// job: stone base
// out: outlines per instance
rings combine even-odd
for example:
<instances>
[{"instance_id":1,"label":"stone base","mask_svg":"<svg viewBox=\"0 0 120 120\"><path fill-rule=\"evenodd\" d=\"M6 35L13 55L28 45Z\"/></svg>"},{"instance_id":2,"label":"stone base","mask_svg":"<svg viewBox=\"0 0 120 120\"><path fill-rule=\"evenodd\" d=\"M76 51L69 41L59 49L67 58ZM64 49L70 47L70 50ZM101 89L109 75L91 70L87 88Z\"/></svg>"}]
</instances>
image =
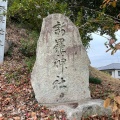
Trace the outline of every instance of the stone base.
<instances>
[{"instance_id":1,"label":"stone base","mask_svg":"<svg viewBox=\"0 0 120 120\"><path fill-rule=\"evenodd\" d=\"M112 110L109 108L105 109L107 108L104 108L103 104L103 100L97 99L92 100L93 99L89 100L85 100L78 103L75 103L67 105L60 105L48 108L55 111L60 110L64 110L66 112L68 120L81 120L82 115L83 116L85 117L93 115L108 115L108 116L112 114Z\"/></svg>"}]
</instances>

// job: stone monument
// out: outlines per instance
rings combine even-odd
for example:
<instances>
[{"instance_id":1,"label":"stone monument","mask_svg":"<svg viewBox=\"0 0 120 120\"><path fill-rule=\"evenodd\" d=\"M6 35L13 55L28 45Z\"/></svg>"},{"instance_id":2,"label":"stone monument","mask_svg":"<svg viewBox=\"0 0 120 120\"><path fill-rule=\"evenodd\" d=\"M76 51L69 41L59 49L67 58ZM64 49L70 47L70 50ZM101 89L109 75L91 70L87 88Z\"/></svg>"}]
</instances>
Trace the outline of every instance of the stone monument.
<instances>
[{"instance_id":1,"label":"stone monument","mask_svg":"<svg viewBox=\"0 0 120 120\"><path fill-rule=\"evenodd\" d=\"M68 119L73 120L73 119L80 120L83 114L84 115L89 115L98 113L96 111L101 114L108 112L108 111L103 108L101 100L91 100L89 88L89 66L90 62L85 49L82 43L79 32L77 28L68 18L61 14L53 14L43 19L43 22L41 30L39 39L37 44L37 48L36 61L34 65L33 70L31 74L31 81L33 89L34 89L35 97L39 103L40 104L50 107L50 109L55 110L64 110L67 114Z\"/></svg>"},{"instance_id":2,"label":"stone monument","mask_svg":"<svg viewBox=\"0 0 120 120\"><path fill-rule=\"evenodd\" d=\"M61 14L53 14L43 19L43 22L40 35L37 46L37 52L36 61L32 72L31 79L32 84L35 94L35 96L37 100L40 104L50 105L55 104L67 103L71 103L80 101L84 99L90 98L89 83L89 60L85 49L82 44L78 29L77 28L68 18Z\"/></svg>"}]
</instances>

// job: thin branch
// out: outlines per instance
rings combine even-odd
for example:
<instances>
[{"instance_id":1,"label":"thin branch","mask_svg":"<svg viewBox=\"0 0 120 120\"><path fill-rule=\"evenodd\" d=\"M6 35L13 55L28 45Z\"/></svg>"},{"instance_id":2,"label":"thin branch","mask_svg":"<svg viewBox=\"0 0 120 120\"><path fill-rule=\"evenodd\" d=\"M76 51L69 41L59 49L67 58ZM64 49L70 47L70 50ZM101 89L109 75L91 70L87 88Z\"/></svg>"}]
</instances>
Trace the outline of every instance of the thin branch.
<instances>
[{"instance_id":1,"label":"thin branch","mask_svg":"<svg viewBox=\"0 0 120 120\"><path fill-rule=\"evenodd\" d=\"M86 23L80 26L81 27L76 27L79 29L86 26L86 25L90 23L88 22L86 22Z\"/></svg>"},{"instance_id":2,"label":"thin branch","mask_svg":"<svg viewBox=\"0 0 120 120\"><path fill-rule=\"evenodd\" d=\"M102 22L106 21L104 22L113 21L111 20L91 20L87 22L79 27L77 28L79 29L90 23L94 22L98 23L96 22L104 21Z\"/></svg>"},{"instance_id":3,"label":"thin branch","mask_svg":"<svg viewBox=\"0 0 120 120\"><path fill-rule=\"evenodd\" d=\"M113 19L118 21L120 24L120 19L117 18L110 15L108 15L104 13L103 15L105 15ZM97 11L93 9L88 8L83 6L83 8L85 8L92 11L100 13L102 12L98 11Z\"/></svg>"},{"instance_id":4,"label":"thin branch","mask_svg":"<svg viewBox=\"0 0 120 120\"><path fill-rule=\"evenodd\" d=\"M96 33L93 34L95 34L105 38L108 40L110 40L110 39L106 37ZM79 28L81 29L88 30L84 28L83 28ZM96 31L101 32L99 30ZM90 34L91 34L91 33L90 32Z\"/></svg>"},{"instance_id":5,"label":"thin branch","mask_svg":"<svg viewBox=\"0 0 120 120\"><path fill-rule=\"evenodd\" d=\"M110 18L113 18L111 19L118 21L116 22L120 23L120 19L117 18L110 15L108 15L104 13L102 14ZM94 10L96 9L91 9L87 7L83 6L69 6L72 7L81 7L95 12L102 13L99 11Z\"/></svg>"}]
</instances>

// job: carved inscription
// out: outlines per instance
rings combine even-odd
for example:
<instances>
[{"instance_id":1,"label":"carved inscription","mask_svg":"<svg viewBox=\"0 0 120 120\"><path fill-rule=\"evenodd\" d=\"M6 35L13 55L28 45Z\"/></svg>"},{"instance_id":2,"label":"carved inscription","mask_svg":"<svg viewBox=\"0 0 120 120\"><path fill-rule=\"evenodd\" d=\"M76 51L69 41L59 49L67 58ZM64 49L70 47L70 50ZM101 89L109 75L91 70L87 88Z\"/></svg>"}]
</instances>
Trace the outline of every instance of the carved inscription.
<instances>
[{"instance_id":1,"label":"carved inscription","mask_svg":"<svg viewBox=\"0 0 120 120\"><path fill-rule=\"evenodd\" d=\"M64 57L65 52L66 54L65 47L64 42L65 42L64 38L58 38L60 39L56 39L55 42L56 44L53 49L54 49L56 54L56 58L54 62L54 64L56 67L60 67L61 65L62 69L62 73L63 73L64 67L66 60Z\"/></svg>"},{"instance_id":2,"label":"carved inscription","mask_svg":"<svg viewBox=\"0 0 120 120\"><path fill-rule=\"evenodd\" d=\"M56 14L52 14L43 19L43 23L41 29L40 35L37 46L37 52L36 50L37 55L36 59L31 75L31 84L33 88L35 95L35 97L39 104L44 105L49 107L53 107L57 105L67 105L75 102L80 103L78 102L83 101L90 98L89 83L89 59L86 52L81 40L79 33L79 31L69 18L61 14L57 13ZM48 97L49 94L49 99Z\"/></svg>"},{"instance_id":3,"label":"carved inscription","mask_svg":"<svg viewBox=\"0 0 120 120\"><path fill-rule=\"evenodd\" d=\"M5 32L1 27L0 31L0 35L4 35Z\"/></svg>"},{"instance_id":4,"label":"carved inscription","mask_svg":"<svg viewBox=\"0 0 120 120\"><path fill-rule=\"evenodd\" d=\"M3 46L2 41L1 39L0 42L0 46Z\"/></svg>"},{"instance_id":5,"label":"carved inscription","mask_svg":"<svg viewBox=\"0 0 120 120\"><path fill-rule=\"evenodd\" d=\"M4 17L4 15L6 11L5 6L0 6L0 23L4 23L5 22Z\"/></svg>"},{"instance_id":6,"label":"carved inscription","mask_svg":"<svg viewBox=\"0 0 120 120\"><path fill-rule=\"evenodd\" d=\"M54 32L56 33L54 34L61 35L63 36L65 34L65 30L64 29L65 25L63 21L61 24L58 20L57 23L57 24L52 27L56 30Z\"/></svg>"},{"instance_id":7,"label":"carved inscription","mask_svg":"<svg viewBox=\"0 0 120 120\"><path fill-rule=\"evenodd\" d=\"M68 86L64 85L65 81L66 81L63 77L57 76L57 78L53 83L53 88L59 89L60 87L60 89L65 88Z\"/></svg>"},{"instance_id":8,"label":"carved inscription","mask_svg":"<svg viewBox=\"0 0 120 120\"><path fill-rule=\"evenodd\" d=\"M54 63L55 67L58 67L56 68L61 69L61 76L56 76L56 79L53 83L53 89L63 89L68 87L65 85L65 83L66 81L63 76L64 76L64 71L67 67L65 65L66 61L65 54L66 54L65 47L65 41L64 36L66 31L65 30L65 25L63 21L62 23L58 21L57 22L53 27L54 31L54 33L57 37L55 40L55 44L53 48L55 53L55 58Z\"/></svg>"},{"instance_id":9,"label":"carved inscription","mask_svg":"<svg viewBox=\"0 0 120 120\"><path fill-rule=\"evenodd\" d=\"M0 16L0 23L4 23L5 21L3 16Z\"/></svg>"}]
</instances>

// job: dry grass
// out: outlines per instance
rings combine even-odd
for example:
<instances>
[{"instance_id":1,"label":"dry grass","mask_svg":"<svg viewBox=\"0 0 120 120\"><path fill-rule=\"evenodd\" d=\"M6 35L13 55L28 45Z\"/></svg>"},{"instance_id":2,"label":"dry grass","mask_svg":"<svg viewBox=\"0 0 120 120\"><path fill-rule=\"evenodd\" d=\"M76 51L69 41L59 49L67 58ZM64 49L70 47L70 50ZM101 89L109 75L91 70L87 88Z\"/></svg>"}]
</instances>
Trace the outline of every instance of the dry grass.
<instances>
[{"instance_id":1,"label":"dry grass","mask_svg":"<svg viewBox=\"0 0 120 120\"><path fill-rule=\"evenodd\" d=\"M110 76L110 75L103 72L99 71L96 69L90 66L89 70L90 68L90 75L91 77L95 77L100 79L102 80L102 84L100 85L98 85L90 84L91 96L94 98L100 98L104 99L109 95L113 93L116 95L120 95L120 80L118 79L116 79Z\"/></svg>"},{"instance_id":2,"label":"dry grass","mask_svg":"<svg viewBox=\"0 0 120 120\"><path fill-rule=\"evenodd\" d=\"M101 79L102 80L107 81L105 80L115 83L120 83L120 80L118 79L116 79L112 77L108 74L100 71L90 66L89 68L90 70L90 76L96 77Z\"/></svg>"}]
</instances>

